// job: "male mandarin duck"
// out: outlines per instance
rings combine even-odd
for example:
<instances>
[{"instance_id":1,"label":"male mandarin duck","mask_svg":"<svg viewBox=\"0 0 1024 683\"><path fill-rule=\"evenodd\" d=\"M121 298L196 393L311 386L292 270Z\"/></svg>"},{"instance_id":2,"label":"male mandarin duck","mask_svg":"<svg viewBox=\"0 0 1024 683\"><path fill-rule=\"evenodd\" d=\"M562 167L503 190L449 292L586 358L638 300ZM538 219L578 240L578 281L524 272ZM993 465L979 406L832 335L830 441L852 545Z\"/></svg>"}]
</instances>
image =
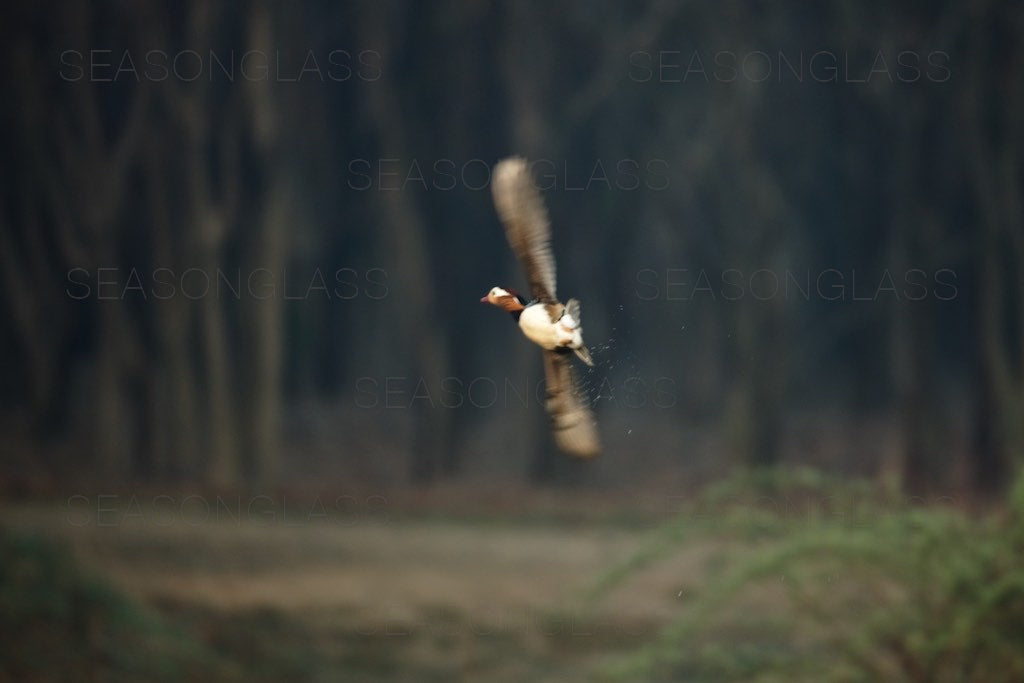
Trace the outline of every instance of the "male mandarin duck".
<instances>
[{"instance_id":1,"label":"male mandarin duck","mask_svg":"<svg viewBox=\"0 0 1024 683\"><path fill-rule=\"evenodd\" d=\"M525 271L533 299L527 303L512 290L494 286L482 300L508 312L516 319L524 335L543 349L546 384L546 407L552 422L553 433L557 446L567 454L582 458L589 458L599 454L600 446L595 421L589 408L579 396L570 357L573 353L590 367L593 361L583 341L579 300L570 299L563 305L555 295L555 263L550 246L550 224L542 199L533 182L526 160L517 156L500 161L495 168L492 177L493 199L509 243Z\"/></svg>"}]
</instances>

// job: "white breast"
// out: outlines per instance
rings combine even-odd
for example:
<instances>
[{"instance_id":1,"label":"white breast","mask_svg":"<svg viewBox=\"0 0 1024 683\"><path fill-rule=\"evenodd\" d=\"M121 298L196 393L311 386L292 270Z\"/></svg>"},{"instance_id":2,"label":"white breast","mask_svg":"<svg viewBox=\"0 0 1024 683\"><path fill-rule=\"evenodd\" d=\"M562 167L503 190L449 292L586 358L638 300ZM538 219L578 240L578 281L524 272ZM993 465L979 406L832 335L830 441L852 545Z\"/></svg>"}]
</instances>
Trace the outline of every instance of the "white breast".
<instances>
[{"instance_id":1,"label":"white breast","mask_svg":"<svg viewBox=\"0 0 1024 683\"><path fill-rule=\"evenodd\" d=\"M552 350L559 346L560 336L555 324L551 322L548 312L543 304L534 304L525 308L520 314L519 325L525 336L537 344L546 349Z\"/></svg>"},{"instance_id":2,"label":"white breast","mask_svg":"<svg viewBox=\"0 0 1024 683\"><path fill-rule=\"evenodd\" d=\"M542 304L535 304L525 308L520 315L519 325L525 335L531 340L543 348L551 350L564 347L579 348L582 344L582 337L578 322L564 314L558 323L552 323L546 306Z\"/></svg>"}]
</instances>

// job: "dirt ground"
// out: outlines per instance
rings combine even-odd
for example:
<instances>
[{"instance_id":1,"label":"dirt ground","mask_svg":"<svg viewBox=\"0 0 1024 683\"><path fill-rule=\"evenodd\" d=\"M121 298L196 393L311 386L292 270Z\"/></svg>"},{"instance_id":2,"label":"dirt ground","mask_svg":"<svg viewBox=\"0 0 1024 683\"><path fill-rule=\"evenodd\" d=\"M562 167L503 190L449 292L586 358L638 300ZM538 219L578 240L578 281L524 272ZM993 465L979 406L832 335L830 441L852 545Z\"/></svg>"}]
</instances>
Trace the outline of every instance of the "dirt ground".
<instances>
[{"instance_id":1,"label":"dirt ground","mask_svg":"<svg viewBox=\"0 0 1024 683\"><path fill-rule=\"evenodd\" d=\"M635 575L598 602L584 597L601 573L634 552L644 541L648 528L602 520L482 519L456 516L345 514L313 504L300 510L240 514L237 507L200 504L199 499L162 508L112 495L109 499L70 499L58 505L22 505L5 511L6 524L18 530L39 532L67 543L84 563L145 604L176 615L214 633L210 638L245 638L246 628L273 647L290 636L277 630L303 633L301 649L320 663L314 668L327 680L591 680L604 661L652 637L698 587L716 553L709 547L692 547Z\"/></svg>"}]
</instances>

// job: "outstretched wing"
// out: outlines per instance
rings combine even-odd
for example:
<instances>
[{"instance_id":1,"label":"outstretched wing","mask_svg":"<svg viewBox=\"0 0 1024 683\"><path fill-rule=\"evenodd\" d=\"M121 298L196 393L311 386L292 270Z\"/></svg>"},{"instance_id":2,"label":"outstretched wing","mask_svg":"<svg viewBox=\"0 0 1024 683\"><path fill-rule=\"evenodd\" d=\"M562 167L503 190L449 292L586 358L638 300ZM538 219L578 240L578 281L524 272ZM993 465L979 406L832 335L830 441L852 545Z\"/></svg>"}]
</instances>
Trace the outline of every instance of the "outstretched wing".
<instances>
[{"instance_id":1,"label":"outstretched wing","mask_svg":"<svg viewBox=\"0 0 1024 683\"><path fill-rule=\"evenodd\" d=\"M526 160L520 157L513 157L501 161L495 167L492 178L492 192L497 212L503 224L509 244L524 268L530 286L532 298L548 303L556 302L555 262L550 247L550 224L543 201L533 182Z\"/></svg>"},{"instance_id":2,"label":"outstretched wing","mask_svg":"<svg viewBox=\"0 0 1024 683\"><path fill-rule=\"evenodd\" d=\"M546 407L551 420L554 438L559 448L567 454L582 458L589 458L597 455L600 451L600 444L594 417L588 406L584 403L579 396L569 354L544 350L544 358L547 396Z\"/></svg>"}]
</instances>

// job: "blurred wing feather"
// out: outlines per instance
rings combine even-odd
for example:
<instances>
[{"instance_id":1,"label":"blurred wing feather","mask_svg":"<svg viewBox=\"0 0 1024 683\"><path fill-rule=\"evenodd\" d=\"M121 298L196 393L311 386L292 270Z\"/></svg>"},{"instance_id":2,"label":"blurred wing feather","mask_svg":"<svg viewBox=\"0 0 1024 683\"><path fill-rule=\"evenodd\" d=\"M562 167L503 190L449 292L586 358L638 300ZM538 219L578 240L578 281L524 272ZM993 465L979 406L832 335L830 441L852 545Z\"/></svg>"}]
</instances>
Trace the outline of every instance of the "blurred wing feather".
<instances>
[{"instance_id":1,"label":"blurred wing feather","mask_svg":"<svg viewBox=\"0 0 1024 683\"><path fill-rule=\"evenodd\" d=\"M548 303L556 302L556 282L554 258L550 246L550 224L542 198L533 182L526 160L518 156L500 161L495 168L492 179L492 190L494 202L509 243L525 271L531 291L532 298Z\"/></svg>"},{"instance_id":2,"label":"blurred wing feather","mask_svg":"<svg viewBox=\"0 0 1024 683\"><path fill-rule=\"evenodd\" d=\"M594 417L588 406L580 399L569 354L552 351L544 351L544 358L547 394L546 407L551 420L554 438L559 448L567 454L582 458L589 458L597 455L601 449Z\"/></svg>"}]
</instances>

